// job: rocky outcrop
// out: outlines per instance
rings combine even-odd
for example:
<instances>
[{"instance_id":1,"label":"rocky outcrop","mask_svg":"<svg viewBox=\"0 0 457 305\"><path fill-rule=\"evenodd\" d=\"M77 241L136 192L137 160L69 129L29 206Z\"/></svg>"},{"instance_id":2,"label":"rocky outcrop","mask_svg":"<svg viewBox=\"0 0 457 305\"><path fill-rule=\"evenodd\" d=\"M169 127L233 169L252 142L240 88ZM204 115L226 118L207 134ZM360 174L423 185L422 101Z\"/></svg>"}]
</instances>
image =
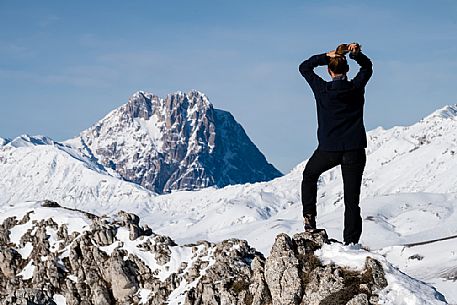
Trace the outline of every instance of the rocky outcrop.
<instances>
[{"instance_id":1,"label":"rocky outcrop","mask_svg":"<svg viewBox=\"0 0 457 305\"><path fill-rule=\"evenodd\" d=\"M165 99L145 92L138 92L131 97L128 103L115 110L92 127L82 132L77 141L80 151L88 157L119 174L125 180L136 183L157 193L165 193L174 190L193 190L211 186L222 187L231 184L250 183L270 180L282 174L270 164L249 138L240 124L238 124L230 113L214 108L205 95L197 91L169 94ZM75 140L69 141L74 144Z\"/></svg>"},{"instance_id":2,"label":"rocky outcrop","mask_svg":"<svg viewBox=\"0 0 457 305\"><path fill-rule=\"evenodd\" d=\"M296 305L300 304L319 305L354 304L364 304L366 303L356 303L363 299L367 300L366 304L377 304L377 293L387 285L381 264L372 258L367 257L365 268L360 272L330 264L324 266L315 255L314 251L322 247L325 243L329 243L325 230L312 233L306 232L295 234L292 238L285 234L278 235L269 256L266 260L265 271L265 277L272 296L272 305Z\"/></svg>"},{"instance_id":3,"label":"rocky outcrop","mask_svg":"<svg viewBox=\"0 0 457 305\"><path fill-rule=\"evenodd\" d=\"M264 305L298 305L377 304L378 294L387 284L381 264L369 256L362 271L353 270L331 264L323 264L315 255L316 250L329 243L325 231L310 233L299 233L291 237L285 234L278 235L267 259L243 240L231 239L216 243L204 241L180 246L168 237L155 234L146 227L141 225L138 216L121 211L114 217L101 217L63 208L56 204L47 202L41 207L23 215L20 220L13 217L5 219L0 227L0 304L55 304L64 299L67 305L106 304L170 304L201 305L205 304ZM63 223L56 217L37 217L46 214L46 210L58 210L56 214L65 213L67 219L78 221ZM76 228L77 223L90 223ZM19 228L27 228L18 234Z\"/></svg>"}]
</instances>

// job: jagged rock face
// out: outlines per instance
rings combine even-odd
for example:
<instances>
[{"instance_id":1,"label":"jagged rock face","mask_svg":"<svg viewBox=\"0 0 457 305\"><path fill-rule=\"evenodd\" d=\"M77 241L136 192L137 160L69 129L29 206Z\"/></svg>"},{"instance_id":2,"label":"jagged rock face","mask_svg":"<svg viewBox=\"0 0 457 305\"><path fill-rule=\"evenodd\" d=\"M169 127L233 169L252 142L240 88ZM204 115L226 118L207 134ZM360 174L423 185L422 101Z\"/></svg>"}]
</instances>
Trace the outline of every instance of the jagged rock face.
<instances>
[{"instance_id":1,"label":"jagged rock face","mask_svg":"<svg viewBox=\"0 0 457 305\"><path fill-rule=\"evenodd\" d=\"M197 91L192 91L187 94L181 93L172 94L163 99L149 93L139 92L133 95L128 103L115 110L103 119L80 135L81 150L90 157L98 159L103 165L116 171L124 179L139 184L148 189L160 193L169 192L173 190L193 190L211 186L221 187L231 184L248 183L270 180L282 174L268 163L263 155L250 140L242 127L238 124L230 113L214 108L205 95Z\"/></svg>"},{"instance_id":2,"label":"jagged rock face","mask_svg":"<svg viewBox=\"0 0 457 305\"><path fill-rule=\"evenodd\" d=\"M63 224L53 213L75 220L77 212L69 211L54 204L46 204L47 207L37 208L18 219L14 217L7 218L0 227L0 304L53 304L64 299L67 305L98 304L163 304L202 305L211 304L258 305L317 304L322 305L353 304L377 304L377 292L387 285L381 263L368 257L365 268L362 272L345 269L334 265L323 265L313 253L328 241L325 232L296 234L292 238L284 234L278 235L270 255L266 258L242 240L232 239L216 243L201 241L194 244L179 246L168 237L154 234L146 227L140 226L139 218L133 214L120 212L114 217L108 218L87 214L76 222Z\"/></svg>"}]
</instances>

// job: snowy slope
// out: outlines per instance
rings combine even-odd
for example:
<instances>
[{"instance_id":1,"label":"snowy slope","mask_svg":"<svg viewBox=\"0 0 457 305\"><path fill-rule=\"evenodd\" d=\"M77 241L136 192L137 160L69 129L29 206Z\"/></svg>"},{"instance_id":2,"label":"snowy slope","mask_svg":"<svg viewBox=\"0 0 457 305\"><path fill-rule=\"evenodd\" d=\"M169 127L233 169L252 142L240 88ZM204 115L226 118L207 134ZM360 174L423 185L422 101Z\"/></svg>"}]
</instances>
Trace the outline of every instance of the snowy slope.
<instances>
[{"instance_id":1,"label":"snowy slope","mask_svg":"<svg viewBox=\"0 0 457 305\"><path fill-rule=\"evenodd\" d=\"M412 210L431 211L424 214L429 224L429 228L443 223L442 218L450 217L453 213L454 197L453 193L457 188L457 176L449 173L457 171L457 160L454 156L457 134L457 119L451 115L456 106L448 106L410 127L397 127L387 130L377 129L368 133L369 140L367 167L365 171L362 192L362 201L382 200L378 207L387 204L382 198L390 194L413 193L410 206ZM232 230L234 225L242 225L269 219L274 216L292 210L300 217L300 193L301 173L306 163L306 160L289 174L269 182L231 186L220 189L211 188L195 192L181 192L155 197L144 209L153 210L159 213L184 216L178 218L177 222L184 223L186 218L196 220L189 223L191 227L199 225L206 226L206 230L196 229L195 232L211 232L214 225L217 230L228 226ZM342 186L340 169L336 168L322 175L319 192L319 217L323 219L334 212L338 213L342 206ZM386 209L374 213L387 217L398 215L399 211ZM407 233L407 229L400 226L395 226L399 237ZM388 197L394 207L400 195ZM216 220L216 224L209 223L218 215L224 215L223 220ZM421 203L431 197L430 201L437 206ZM432 215L440 215L439 220L432 221ZM444 195L428 195L420 193L441 193ZM116 209L116 205L110 205L110 209ZM375 221L377 216L371 215ZM378 246L384 246L381 242ZM187 230L187 234L192 234Z\"/></svg>"},{"instance_id":2,"label":"snowy slope","mask_svg":"<svg viewBox=\"0 0 457 305\"><path fill-rule=\"evenodd\" d=\"M380 128L369 132L368 160L362 188L362 212L365 219L362 243L375 250L385 254L401 252L406 244L443 238L457 234L457 195L455 191L457 187L457 159L454 155L457 133L456 106L447 106L410 127L395 127L386 131ZM306 160L289 174L269 182L231 186L220 189L207 189L195 192L180 192L156 197L148 205L128 208L138 214L157 232L168 235L181 242L195 241L199 239L220 240L230 237L246 238L254 247L267 254L273 239L280 232L294 233L302 229L300 193L301 173L305 165ZM417 261L406 256L393 255L388 257L405 271L412 271L415 276L444 290L451 300L457 301L457 294L450 287L454 286L455 274L457 239L450 239L442 243L428 243L421 248L413 247L426 253L427 259ZM336 168L323 175L319 187L318 224L327 229L331 237L340 239L342 228L342 189L340 169ZM103 209L104 213L114 212L120 207L112 205ZM101 212L99 207L87 205L85 209ZM414 263L414 268L410 269L411 259ZM443 256L431 255L436 251Z\"/></svg>"},{"instance_id":3,"label":"snowy slope","mask_svg":"<svg viewBox=\"0 0 457 305\"><path fill-rule=\"evenodd\" d=\"M367 150L368 160L364 175L362 197L368 197L403 192L432 192L447 193L457 191L457 176L453 174L457 169L457 160L456 156L457 148L457 104L438 110L412 126L396 127L386 130L378 128L368 133L368 146ZM329 203L342 202L339 197L341 181L340 168L335 168L327 173L321 181L326 187L322 195L331 197L323 200ZM306 164L306 160L294 170L292 175L298 177Z\"/></svg>"},{"instance_id":4,"label":"snowy slope","mask_svg":"<svg viewBox=\"0 0 457 305\"><path fill-rule=\"evenodd\" d=\"M75 151L68 147L44 137L32 137L24 135L17 138L0 148L0 204L9 204L20 201L33 201L45 199L56 200L71 206L84 202L91 204L103 205L113 201L120 203L131 203L148 201L156 195L135 184L127 182L109 174L104 167L87 158L82 157Z\"/></svg>"},{"instance_id":5,"label":"snowy slope","mask_svg":"<svg viewBox=\"0 0 457 305\"><path fill-rule=\"evenodd\" d=\"M414 125L386 130L379 128L369 132L368 160L362 187L362 213L365 220L362 243L374 251L387 256L388 260L399 266L401 270L437 287L453 303L457 303L456 281L457 249L457 237L435 242L432 241L457 235L457 159L455 155L457 142L457 106L448 106L433 113ZM47 193L55 195L52 199L71 206L77 201L80 208L97 214L114 213L121 209L136 213L157 233L168 235L180 243L192 242L201 239L217 241L233 237L247 239L249 243L264 253L268 253L275 236L280 232L293 233L300 231L302 227L300 193L301 173L307 161L299 165L287 175L268 182L230 186L220 189L211 188L192 192L176 192L161 196L137 195L114 196L106 195L98 202L110 202L102 206L86 198L98 198L92 190L91 197L83 192L84 187L74 194L75 198L68 203L67 192L73 192L70 185L58 191L46 186L49 180L49 160L42 165L33 164L51 152L34 155L34 149L27 147L16 148L17 151L24 149L21 157L11 158L16 154L7 145L2 148L0 155L0 194L11 194L7 201L11 204L29 194L29 190L24 191L23 184L33 191L29 199L49 198ZM342 228L342 186L340 168L335 168L322 176L319 190L318 225L326 228L331 237L340 239ZM48 173L33 182L26 175L26 170L21 171L13 166L14 162L21 162L18 167L43 166L39 171ZM72 186L78 185L85 175L95 170L84 164ZM116 190L123 189L125 183L117 180L106 180L123 185ZM431 241L420 246L407 245L424 241ZM126 204L131 197L133 202L146 202L141 204ZM102 172L97 172L97 177L108 176Z\"/></svg>"},{"instance_id":6,"label":"snowy slope","mask_svg":"<svg viewBox=\"0 0 457 305\"><path fill-rule=\"evenodd\" d=\"M327 263L334 263L341 266L346 266L352 269L360 269L368 256L376 259L380 261L386 273L386 279L389 284L380 295L379 304L394 304L398 305L403 304L413 304L417 305L422 304L427 305L444 303L442 296L438 294L432 289L419 282L416 282L393 266L385 257L379 254L356 247L347 247L334 243L336 244L325 245L317 251L317 255L322 262Z\"/></svg>"},{"instance_id":7,"label":"snowy slope","mask_svg":"<svg viewBox=\"0 0 457 305\"><path fill-rule=\"evenodd\" d=\"M7 144L9 141L10 140L6 139L0 137L0 148Z\"/></svg>"},{"instance_id":8,"label":"snowy slope","mask_svg":"<svg viewBox=\"0 0 457 305\"><path fill-rule=\"evenodd\" d=\"M4 144L14 148L27 147L33 147L37 145L54 145L55 143L53 140L45 136L40 135L36 136L30 136L25 134L18 137L12 140L7 140Z\"/></svg>"}]
</instances>

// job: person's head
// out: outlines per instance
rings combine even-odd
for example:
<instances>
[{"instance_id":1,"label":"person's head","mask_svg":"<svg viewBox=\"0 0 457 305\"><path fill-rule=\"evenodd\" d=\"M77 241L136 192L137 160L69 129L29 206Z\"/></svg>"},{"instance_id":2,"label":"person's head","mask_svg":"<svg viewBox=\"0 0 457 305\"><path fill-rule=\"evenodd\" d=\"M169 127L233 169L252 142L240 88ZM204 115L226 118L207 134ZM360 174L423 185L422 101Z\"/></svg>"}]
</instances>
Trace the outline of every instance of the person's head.
<instances>
[{"instance_id":1,"label":"person's head","mask_svg":"<svg viewBox=\"0 0 457 305\"><path fill-rule=\"evenodd\" d=\"M347 44L341 44L336 48L335 52L336 56L330 59L328 66L328 71L330 75L332 78L338 75L345 75L349 70L349 66L347 62L345 54L346 55L349 51L349 49Z\"/></svg>"},{"instance_id":2,"label":"person's head","mask_svg":"<svg viewBox=\"0 0 457 305\"><path fill-rule=\"evenodd\" d=\"M349 70L349 66L347 62L346 58L343 54L342 56L338 56L336 57L330 58L328 65L328 71L330 75L332 78L338 75L345 75Z\"/></svg>"}]
</instances>

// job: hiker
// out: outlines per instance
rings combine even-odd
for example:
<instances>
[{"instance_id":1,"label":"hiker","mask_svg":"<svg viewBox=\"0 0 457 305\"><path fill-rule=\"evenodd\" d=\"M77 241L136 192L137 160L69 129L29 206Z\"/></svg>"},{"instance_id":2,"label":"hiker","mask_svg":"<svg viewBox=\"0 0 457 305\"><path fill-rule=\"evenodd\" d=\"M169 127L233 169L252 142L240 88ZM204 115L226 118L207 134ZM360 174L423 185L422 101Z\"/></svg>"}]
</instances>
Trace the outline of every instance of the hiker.
<instances>
[{"instance_id":1,"label":"hiker","mask_svg":"<svg viewBox=\"0 0 457 305\"><path fill-rule=\"evenodd\" d=\"M363 118L364 97L365 87L372 74L372 64L369 58L362 53L360 44L354 43L341 45L335 50L322 54L312 56L299 65L299 71L309 84L314 94L316 102L318 123L318 146L309 160L303 172L301 191L303 208L304 230L316 230L316 219L317 183L321 174L337 165L341 165L344 190L344 228L343 232L344 244L358 243L362 230L362 221L359 204L360 191L363 173L366 162L365 148L367 147L367 141ZM346 79L349 68L346 57L347 52L351 59L355 60L360 66L360 70L352 80ZM313 71L316 66L326 66L332 81L326 82Z\"/></svg>"}]
</instances>

